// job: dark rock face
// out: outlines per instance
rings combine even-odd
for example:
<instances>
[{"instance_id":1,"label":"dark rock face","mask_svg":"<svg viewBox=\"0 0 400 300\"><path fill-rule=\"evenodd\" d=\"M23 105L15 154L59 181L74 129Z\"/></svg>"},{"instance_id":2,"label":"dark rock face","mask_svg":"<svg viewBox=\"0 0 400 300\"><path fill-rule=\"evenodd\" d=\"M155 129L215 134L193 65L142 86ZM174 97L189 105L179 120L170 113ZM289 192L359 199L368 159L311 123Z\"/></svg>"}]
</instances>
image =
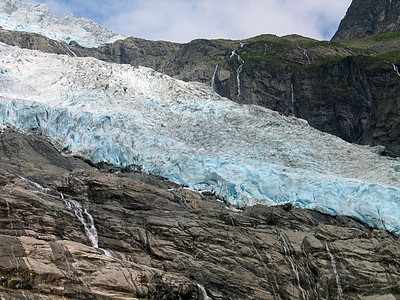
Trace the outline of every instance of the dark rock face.
<instances>
[{"instance_id":1,"label":"dark rock face","mask_svg":"<svg viewBox=\"0 0 400 300\"><path fill-rule=\"evenodd\" d=\"M400 78L394 70L393 64L400 63L400 57L391 55L379 57L363 54L359 51L332 43L320 42L296 36L290 36L281 38L265 35L240 42L219 40L197 40L168 49L156 43L149 47L149 42L128 39L120 42L118 46L111 44L99 50L110 54L115 53L114 47L125 49L125 55L115 57L110 60L137 65L148 66L179 79L187 81L197 81L210 85L218 93L239 103L260 105L287 115L291 114L307 120L311 126L323 131L334 134L350 142L375 146L382 145L386 148L385 155L400 156L399 96L400 92ZM135 47L142 49L144 54L139 55L134 51Z\"/></svg>"},{"instance_id":2,"label":"dark rock face","mask_svg":"<svg viewBox=\"0 0 400 300\"><path fill-rule=\"evenodd\" d=\"M71 56L84 56L84 53L89 55L93 53L92 49L88 49L77 46L69 45L68 44L49 39L41 35L34 33L13 31L2 29L0 27L0 41L3 43L27 49L35 50L39 50L46 53L63 54Z\"/></svg>"},{"instance_id":3,"label":"dark rock face","mask_svg":"<svg viewBox=\"0 0 400 300\"><path fill-rule=\"evenodd\" d=\"M376 146L381 144L386 147L385 154L399 156L400 151L399 134L399 110L398 105L400 89L400 77L393 71L393 67L388 63L371 60L364 61L364 57L353 56L342 59L332 66L313 67L294 78L294 89L296 93L294 110L296 115L307 120L313 127L336 135L348 141Z\"/></svg>"},{"instance_id":4,"label":"dark rock face","mask_svg":"<svg viewBox=\"0 0 400 300\"><path fill-rule=\"evenodd\" d=\"M377 34L383 33L400 31L400 1L396 0L353 0L353 1L347 12L345 17L341 22L337 32L332 39L333 41L357 39Z\"/></svg>"},{"instance_id":5,"label":"dark rock face","mask_svg":"<svg viewBox=\"0 0 400 300\"><path fill-rule=\"evenodd\" d=\"M210 299L293 299L394 299L400 297L400 242L398 238L383 231L369 229L354 220L344 217L333 217L287 205L278 207L255 206L246 208L243 212L231 210L214 194L192 192L162 178L135 172L123 172L108 168L103 171L94 168L77 158L68 158L61 155L41 137L26 136L7 130L0 137L0 296L6 299L60 299L64 297L78 299ZM94 246L83 224L90 225L90 215L97 230L98 248ZM79 208L84 221L79 220ZM93 234L93 228L86 227Z\"/></svg>"}]
</instances>

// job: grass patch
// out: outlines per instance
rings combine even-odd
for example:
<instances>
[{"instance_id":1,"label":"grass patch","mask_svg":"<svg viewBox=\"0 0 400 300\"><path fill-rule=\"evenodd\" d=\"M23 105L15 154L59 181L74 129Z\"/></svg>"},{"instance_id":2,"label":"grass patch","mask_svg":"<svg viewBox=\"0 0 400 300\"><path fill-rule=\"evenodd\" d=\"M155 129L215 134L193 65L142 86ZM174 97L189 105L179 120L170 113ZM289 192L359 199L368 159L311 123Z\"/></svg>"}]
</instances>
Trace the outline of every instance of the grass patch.
<instances>
[{"instance_id":1,"label":"grass patch","mask_svg":"<svg viewBox=\"0 0 400 300\"><path fill-rule=\"evenodd\" d=\"M264 34L255 37L244 40L243 42L245 45L264 44L268 44L277 48L288 47L295 46L294 42L288 39L274 35L268 34Z\"/></svg>"},{"instance_id":2,"label":"grass patch","mask_svg":"<svg viewBox=\"0 0 400 300\"><path fill-rule=\"evenodd\" d=\"M384 45L389 44L397 45L397 42L400 46L400 31L395 31L397 32L393 32L377 34L371 36L356 40L344 41L342 41L342 43L350 47L360 49L367 49L374 50L374 48L382 48Z\"/></svg>"},{"instance_id":3,"label":"grass patch","mask_svg":"<svg viewBox=\"0 0 400 300\"><path fill-rule=\"evenodd\" d=\"M377 59L382 61L386 61L392 63L399 64L400 62L400 49L396 50L395 50L383 53L372 55L371 56Z\"/></svg>"},{"instance_id":4,"label":"grass patch","mask_svg":"<svg viewBox=\"0 0 400 300\"><path fill-rule=\"evenodd\" d=\"M281 60L279 56L278 55L265 53L259 52L246 52L242 54L241 55L242 59L246 62L252 61L257 62L265 62L269 64L276 64Z\"/></svg>"}]
</instances>

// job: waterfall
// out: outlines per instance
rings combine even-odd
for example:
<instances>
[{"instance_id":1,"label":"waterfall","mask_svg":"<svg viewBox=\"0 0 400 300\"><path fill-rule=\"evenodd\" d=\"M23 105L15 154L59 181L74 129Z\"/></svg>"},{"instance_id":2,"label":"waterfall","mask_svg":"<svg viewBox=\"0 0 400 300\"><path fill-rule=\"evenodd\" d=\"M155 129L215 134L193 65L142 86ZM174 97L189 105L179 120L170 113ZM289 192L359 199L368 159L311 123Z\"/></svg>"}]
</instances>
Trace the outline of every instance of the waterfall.
<instances>
[{"instance_id":1,"label":"waterfall","mask_svg":"<svg viewBox=\"0 0 400 300\"><path fill-rule=\"evenodd\" d=\"M61 50L65 50L65 48L73 55L68 54L68 56L73 57L77 57L77 55L65 44L61 44L61 43L57 41L56 40L57 44Z\"/></svg>"},{"instance_id":2,"label":"waterfall","mask_svg":"<svg viewBox=\"0 0 400 300\"><path fill-rule=\"evenodd\" d=\"M7 210L7 220L9 220L10 225L10 229L13 230L13 226L12 221L10 217L10 205L8 201L6 200L5 199Z\"/></svg>"},{"instance_id":3,"label":"waterfall","mask_svg":"<svg viewBox=\"0 0 400 300\"><path fill-rule=\"evenodd\" d=\"M292 111L292 115L295 116L295 98L293 84L291 84L291 95Z\"/></svg>"},{"instance_id":4,"label":"waterfall","mask_svg":"<svg viewBox=\"0 0 400 300\"><path fill-rule=\"evenodd\" d=\"M213 91L215 92L216 91L215 88L215 81L218 70L218 64L217 64L214 71L212 78L211 86Z\"/></svg>"},{"instance_id":5,"label":"waterfall","mask_svg":"<svg viewBox=\"0 0 400 300\"><path fill-rule=\"evenodd\" d=\"M274 284L270 285L272 286L274 296L279 300L281 299L279 293L279 288L275 274L270 270L262 257L257 249L255 248L254 243L250 236L235 225L234 221L231 215L229 213L229 216L231 220L232 226L238 230L238 232L245 236L249 241L251 245L251 247L256 254L259 260L263 265L265 269L267 272L267 274L271 276Z\"/></svg>"},{"instance_id":6,"label":"waterfall","mask_svg":"<svg viewBox=\"0 0 400 300\"><path fill-rule=\"evenodd\" d=\"M397 65L393 64L392 63L394 71L396 72L399 77L400 75L400 73Z\"/></svg>"},{"instance_id":7,"label":"waterfall","mask_svg":"<svg viewBox=\"0 0 400 300\"><path fill-rule=\"evenodd\" d=\"M237 79L238 93L238 97L242 96L241 95L240 77L240 74L242 71L244 63L244 61L241 57L241 56L236 53L236 50L233 50L230 57L231 58L235 56L237 56L238 60L240 63L240 65L237 70Z\"/></svg>"},{"instance_id":8,"label":"waterfall","mask_svg":"<svg viewBox=\"0 0 400 300\"><path fill-rule=\"evenodd\" d=\"M184 208L190 210L194 208L187 202L187 198L183 195L176 190L178 189L169 189L169 190L173 195L179 199L179 202Z\"/></svg>"},{"instance_id":9,"label":"waterfall","mask_svg":"<svg viewBox=\"0 0 400 300\"><path fill-rule=\"evenodd\" d=\"M18 271L19 267L20 269L19 258L16 257L14 252L14 248L15 244L14 243L11 245L11 249L12 259L10 259L10 263L11 267L13 265L13 261L15 261L15 266Z\"/></svg>"},{"instance_id":10,"label":"waterfall","mask_svg":"<svg viewBox=\"0 0 400 300\"><path fill-rule=\"evenodd\" d=\"M337 288L338 290L338 294L337 298L338 300L342 298L343 294L343 291L341 285L339 274L337 270L336 262L334 257L331 252L329 248L328 243L326 243L326 249L331 261L331 266L332 264L333 271L336 277Z\"/></svg>"},{"instance_id":11,"label":"waterfall","mask_svg":"<svg viewBox=\"0 0 400 300\"><path fill-rule=\"evenodd\" d=\"M305 265L307 269L305 270L304 271L305 274L309 276L305 276L306 279L310 288L311 288L318 300L318 292L317 290L315 281L311 274L313 274L313 273L310 268L310 266L308 262L306 262ZM302 251L304 255L305 259L309 260L309 256L306 252L304 241L301 246ZM307 216L307 217L314 225L314 221L311 218Z\"/></svg>"},{"instance_id":12,"label":"waterfall","mask_svg":"<svg viewBox=\"0 0 400 300\"><path fill-rule=\"evenodd\" d=\"M68 52L72 53L73 57L77 57L77 56L66 44L66 48L70 51Z\"/></svg>"},{"instance_id":13,"label":"waterfall","mask_svg":"<svg viewBox=\"0 0 400 300\"><path fill-rule=\"evenodd\" d=\"M65 199L64 195L60 192L60 196L64 203L67 209L73 210L76 216L83 225L87 236L93 247L102 250L105 255L112 258L115 258L111 251L101 248L99 248L98 243L98 235L97 230L94 224L94 220L88 209L82 207L82 205L78 202L73 200Z\"/></svg>"},{"instance_id":14,"label":"waterfall","mask_svg":"<svg viewBox=\"0 0 400 300\"><path fill-rule=\"evenodd\" d=\"M25 182L29 184L34 187L40 191L44 193L47 193L51 190L47 188L45 188L38 183L35 182L21 176L19 176L20 179Z\"/></svg>"},{"instance_id":15,"label":"waterfall","mask_svg":"<svg viewBox=\"0 0 400 300\"><path fill-rule=\"evenodd\" d=\"M79 202L72 200L65 199L63 195L61 193L61 197L63 200L67 209L72 210L73 210L76 216L83 225L87 236L93 247L98 248L98 236L96 228L94 224L94 221L92 216L87 209L82 207L82 206Z\"/></svg>"},{"instance_id":16,"label":"waterfall","mask_svg":"<svg viewBox=\"0 0 400 300\"><path fill-rule=\"evenodd\" d=\"M5 199L7 210L7 216L8 220L10 217L10 206L8 201L6 200Z\"/></svg>"},{"instance_id":17,"label":"waterfall","mask_svg":"<svg viewBox=\"0 0 400 300\"><path fill-rule=\"evenodd\" d=\"M307 50L299 46L297 46L299 49L303 51L303 55L306 57L307 61L307 63L312 63L314 62L314 58L309 56Z\"/></svg>"},{"instance_id":18,"label":"waterfall","mask_svg":"<svg viewBox=\"0 0 400 300\"><path fill-rule=\"evenodd\" d=\"M298 270L296 265L294 261L292 252L290 248L289 243L286 237L281 233L279 233L279 237L280 237L282 241L282 245L284 249L285 255L288 259L291 265L294 276L298 287L302 294L302 298L306 300L308 299L308 298L305 291L302 287L300 282L300 278Z\"/></svg>"},{"instance_id":19,"label":"waterfall","mask_svg":"<svg viewBox=\"0 0 400 300\"><path fill-rule=\"evenodd\" d=\"M199 299L202 300L212 300L207 294L207 293L205 289L201 284L197 284L197 286L199 290Z\"/></svg>"}]
</instances>

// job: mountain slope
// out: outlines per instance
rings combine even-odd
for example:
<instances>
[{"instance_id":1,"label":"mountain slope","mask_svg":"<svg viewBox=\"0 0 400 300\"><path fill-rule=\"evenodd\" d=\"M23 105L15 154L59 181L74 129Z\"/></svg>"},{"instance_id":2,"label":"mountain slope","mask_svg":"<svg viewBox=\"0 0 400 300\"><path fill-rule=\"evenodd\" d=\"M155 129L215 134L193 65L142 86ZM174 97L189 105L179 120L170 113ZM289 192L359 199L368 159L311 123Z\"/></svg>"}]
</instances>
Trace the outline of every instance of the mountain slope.
<instances>
[{"instance_id":1,"label":"mountain slope","mask_svg":"<svg viewBox=\"0 0 400 300\"><path fill-rule=\"evenodd\" d=\"M321 42L296 36L280 37L265 35L241 41L208 40L196 40L186 44L176 46L177 50L171 53L171 47L164 51L158 44L130 38L99 48L110 61L148 66L173 77L187 81L198 81L210 85L219 94L240 103L260 105L287 115L293 115L307 120L310 125L320 130L334 134L350 142L375 146L381 145L386 148L386 155L400 156L400 142L398 98L400 91L400 79L393 67L400 64L400 57L398 51L389 52L378 55L370 55L355 48L351 48L335 43Z\"/></svg>"},{"instance_id":2,"label":"mountain slope","mask_svg":"<svg viewBox=\"0 0 400 300\"><path fill-rule=\"evenodd\" d=\"M240 103L260 105L287 115L293 115L307 120L310 125L320 130L334 134L350 142L375 146L379 146L383 155L400 156L400 113L398 104L400 92L400 78L395 70L400 63L400 55L396 49L400 43L396 37L378 35L344 44L324 42L293 35L280 38L272 35L263 35L241 41L217 40L196 40L186 44L147 41L142 39L129 38L97 48L86 48L44 40L33 34L12 32L0 30L0 40L8 44L55 53L62 53L72 56L91 56L107 61L149 67L178 79L201 82L210 86L219 94Z\"/></svg>"},{"instance_id":3,"label":"mountain slope","mask_svg":"<svg viewBox=\"0 0 400 300\"><path fill-rule=\"evenodd\" d=\"M44 138L33 135L24 135L5 129L0 134L0 297L7 299L130 299L134 298L157 299L251 299L390 299L400 296L400 254L399 239L383 231L369 229L352 219L343 217L332 217L315 212L286 206L261 206L249 207L240 212L230 209L213 194L192 192L162 178L109 166L97 169L79 159L61 156Z\"/></svg>"},{"instance_id":4,"label":"mountain slope","mask_svg":"<svg viewBox=\"0 0 400 300\"><path fill-rule=\"evenodd\" d=\"M284 117L275 112L255 106L240 105L220 97L204 85L179 81L146 68L134 68L129 65L110 64L91 58L78 58L48 54L0 45L1 94L0 123L22 130L39 132L51 138L63 149L73 154L78 154L97 162L104 161L120 166L139 165L147 172L156 174L198 190L211 190L225 197L228 201L241 205L261 203L272 204L291 202L297 206L319 210L327 213L352 216L369 225L399 234L400 228L397 220L400 183L398 179L399 164L397 160L378 156L371 151L349 144L338 138L315 130L303 121L292 117Z\"/></svg>"}]
</instances>

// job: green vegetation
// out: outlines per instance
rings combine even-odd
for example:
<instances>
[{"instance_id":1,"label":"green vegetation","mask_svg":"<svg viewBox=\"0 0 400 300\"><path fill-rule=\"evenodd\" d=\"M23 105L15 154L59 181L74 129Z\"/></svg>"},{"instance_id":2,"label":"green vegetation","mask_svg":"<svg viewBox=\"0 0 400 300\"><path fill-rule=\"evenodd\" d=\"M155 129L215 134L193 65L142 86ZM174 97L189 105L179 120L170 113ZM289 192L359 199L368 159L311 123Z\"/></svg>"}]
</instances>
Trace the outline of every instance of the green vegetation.
<instances>
[{"instance_id":1,"label":"green vegetation","mask_svg":"<svg viewBox=\"0 0 400 300\"><path fill-rule=\"evenodd\" d=\"M328 68L330 68L336 65L337 65L345 59L345 57L343 56L338 56L336 57L332 57L320 60L312 64L308 65L307 65L304 67L310 66Z\"/></svg>"},{"instance_id":2,"label":"green vegetation","mask_svg":"<svg viewBox=\"0 0 400 300\"><path fill-rule=\"evenodd\" d=\"M374 35L364 38L355 40L347 41L343 41L342 43L350 47L358 49L365 49L373 51L380 51L384 49L389 50L396 49L400 47L400 31L395 32L383 33Z\"/></svg>"},{"instance_id":3,"label":"green vegetation","mask_svg":"<svg viewBox=\"0 0 400 300\"><path fill-rule=\"evenodd\" d=\"M257 62L263 61L267 63L268 64L275 64L279 62L281 60L279 56L277 55L259 52L246 52L241 55L245 62L251 60Z\"/></svg>"},{"instance_id":4,"label":"green vegetation","mask_svg":"<svg viewBox=\"0 0 400 300\"><path fill-rule=\"evenodd\" d=\"M400 62L400 49L395 50L378 54L372 55L371 56L377 59L382 61L386 61L392 63L399 64Z\"/></svg>"},{"instance_id":5,"label":"green vegetation","mask_svg":"<svg viewBox=\"0 0 400 300\"><path fill-rule=\"evenodd\" d=\"M269 44L276 47L281 48L286 47L295 46L295 43L289 39L288 39L274 35L268 34L265 34L261 35L244 40L243 43L247 45L262 44Z\"/></svg>"},{"instance_id":6,"label":"green vegetation","mask_svg":"<svg viewBox=\"0 0 400 300\"><path fill-rule=\"evenodd\" d=\"M344 43L316 40L298 35L291 35L280 37L275 35L265 34L243 40L243 48L238 42L229 40L213 40L212 43L219 47L229 49L237 49L238 53L246 63L244 67L250 71L259 70L266 68L276 69L281 68L290 69L295 72L308 69L329 69L340 64L345 58L351 55L360 67L367 68L381 62L400 64L400 47L395 50L366 51L360 49L364 47L370 47L379 43L389 43L394 41L398 41L400 46L400 31L390 33L380 34L350 43ZM326 55L320 55L315 57L315 61L307 64L302 63L291 54L300 47L307 50L314 49L314 52L321 53L326 53ZM233 68L237 68L239 63L236 57L228 59L228 64ZM352 48L354 45L359 46ZM339 48L344 50L336 50Z\"/></svg>"}]
</instances>

